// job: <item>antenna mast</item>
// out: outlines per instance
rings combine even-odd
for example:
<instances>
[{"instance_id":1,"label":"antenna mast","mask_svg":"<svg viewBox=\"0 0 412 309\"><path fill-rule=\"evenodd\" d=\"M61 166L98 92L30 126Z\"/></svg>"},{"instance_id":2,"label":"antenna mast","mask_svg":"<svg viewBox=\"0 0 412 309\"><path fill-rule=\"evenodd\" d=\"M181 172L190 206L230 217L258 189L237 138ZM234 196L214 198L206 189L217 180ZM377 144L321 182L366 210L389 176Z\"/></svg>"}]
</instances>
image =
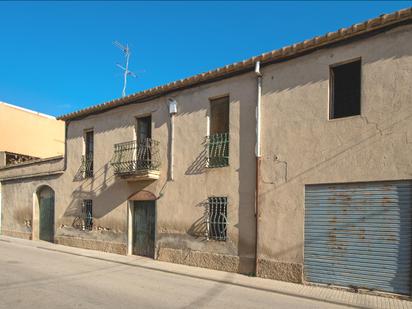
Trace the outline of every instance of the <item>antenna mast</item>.
<instances>
[{"instance_id":1,"label":"antenna mast","mask_svg":"<svg viewBox=\"0 0 412 309\"><path fill-rule=\"evenodd\" d=\"M129 64L129 60L131 52L129 47L128 44L124 45L118 42L119 41L114 41L113 44L117 47L123 51L125 58L126 62L125 66L119 65L121 64L116 64L119 68L123 70L124 78L123 88L122 93L122 97L125 97L126 95L127 77L129 76L136 77L135 73L129 70L128 68Z\"/></svg>"}]
</instances>

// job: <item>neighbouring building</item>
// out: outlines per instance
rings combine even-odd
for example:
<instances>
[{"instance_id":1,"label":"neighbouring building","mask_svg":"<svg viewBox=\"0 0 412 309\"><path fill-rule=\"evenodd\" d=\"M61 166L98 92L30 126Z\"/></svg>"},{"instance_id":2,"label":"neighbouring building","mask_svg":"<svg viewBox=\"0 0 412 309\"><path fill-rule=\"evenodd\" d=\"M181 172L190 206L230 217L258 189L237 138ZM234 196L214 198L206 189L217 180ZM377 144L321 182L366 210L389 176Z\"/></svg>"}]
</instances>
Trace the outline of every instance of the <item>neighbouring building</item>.
<instances>
[{"instance_id":1,"label":"neighbouring building","mask_svg":"<svg viewBox=\"0 0 412 309\"><path fill-rule=\"evenodd\" d=\"M55 156L62 156L64 153L64 122L56 119L54 117L2 102L0 102L0 166L9 165L23 162L37 158L45 158Z\"/></svg>"},{"instance_id":2,"label":"neighbouring building","mask_svg":"<svg viewBox=\"0 0 412 309\"><path fill-rule=\"evenodd\" d=\"M411 295L412 147L412 9L405 9L221 68L68 114L59 118L66 122L66 148L64 158L43 159L0 170L3 207L2 229L4 234L111 252L148 256L156 259L295 282L355 287L399 294Z\"/></svg>"},{"instance_id":3,"label":"neighbouring building","mask_svg":"<svg viewBox=\"0 0 412 309\"><path fill-rule=\"evenodd\" d=\"M64 128L64 121L58 120L54 117L33 111L3 102L0 102L0 167L8 167L13 165L40 159L64 155L64 137L65 133ZM1 232L2 213L1 194L1 183L0 185L0 234ZM29 217L27 217L26 223L29 221Z\"/></svg>"}]
</instances>

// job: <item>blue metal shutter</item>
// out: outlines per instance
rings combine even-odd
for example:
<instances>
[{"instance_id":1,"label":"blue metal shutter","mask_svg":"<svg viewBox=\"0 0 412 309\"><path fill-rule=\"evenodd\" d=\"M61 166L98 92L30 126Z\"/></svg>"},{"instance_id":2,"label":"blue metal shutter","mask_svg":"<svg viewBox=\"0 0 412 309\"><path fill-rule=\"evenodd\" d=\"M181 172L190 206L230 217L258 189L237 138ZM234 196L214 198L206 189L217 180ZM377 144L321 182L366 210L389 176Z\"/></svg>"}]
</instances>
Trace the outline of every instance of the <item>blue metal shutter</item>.
<instances>
[{"instance_id":1,"label":"blue metal shutter","mask_svg":"<svg viewBox=\"0 0 412 309\"><path fill-rule=\"evenodd\" d=\"M411 287L411 212L412 190L411 182L382 182L378 183L343 184L333 185L314 185L306 186L305 193L305 219L304 270L306 280L311 282L363 288L410 295Z\"/></svg>"}]
</instances>

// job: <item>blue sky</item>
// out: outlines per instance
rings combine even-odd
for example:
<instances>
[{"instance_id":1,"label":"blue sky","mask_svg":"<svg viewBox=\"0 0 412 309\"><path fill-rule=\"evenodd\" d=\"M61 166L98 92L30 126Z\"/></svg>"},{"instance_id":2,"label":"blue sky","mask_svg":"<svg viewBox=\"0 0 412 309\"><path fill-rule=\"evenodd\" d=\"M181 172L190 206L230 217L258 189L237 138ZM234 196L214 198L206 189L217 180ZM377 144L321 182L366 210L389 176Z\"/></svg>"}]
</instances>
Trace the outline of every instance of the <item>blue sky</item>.
<instances>
[{"instance_id":1,"label":"blue sky","mask_svg":"<svg viewBox=\"0 0 412 309\"><path fill-rule=\"evenodd\" d=\"M121 52L111 43L115 40L129 44L132 49L130 68L138 73L138 77L128 81L128 94L193 75L297 42L386 13L412 6L412 1L370 2L157 2L96 2L0 2L0 100L56 116L119 97L122 89L122 76L115 63L124 61Z\"/></svg>"}]
</instances>

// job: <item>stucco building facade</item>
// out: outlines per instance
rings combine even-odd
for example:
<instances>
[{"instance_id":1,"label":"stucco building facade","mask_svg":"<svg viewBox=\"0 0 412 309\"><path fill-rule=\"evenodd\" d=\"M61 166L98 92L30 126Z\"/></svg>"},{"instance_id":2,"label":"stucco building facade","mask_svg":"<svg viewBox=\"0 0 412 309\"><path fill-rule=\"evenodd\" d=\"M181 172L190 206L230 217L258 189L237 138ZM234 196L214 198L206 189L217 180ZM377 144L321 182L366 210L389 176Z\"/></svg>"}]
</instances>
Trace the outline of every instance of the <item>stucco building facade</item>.
<instances>
[{"instance_id":1,"label":"stucco building facade","mask_svg":"<svg viewBox=\"0 0 412 309\"><path fill-rule=\"evenodd\" d=\"M0 102L0 130L1 134L0 145L0 153L7 153L32 157L37 158L45 158L64 154L64 122L59 120L54 117L2 102ZM4 156L3 160L7 159Z\"/></svg>"},{"instance_id":2,"label":"stucco building facade","mask_svg":"<svg viewBox=\"0 0 412 309\"><path fill-rule=\"evenodd\" d=\"M29 161L36 159L58 156L63 156L64 152L64 122L51 116L36 112L10 104L4 102L0 102L0 168ZM0 184L0 234L1 232L2 213L1 196L1 182Z\"/></svg>"},{"instance_id":3,"label":"stucco building facade","mask_svg":"<svg viewBox=\"0 0 412 309\"><path fill-rule=\"evenodd\" d=\"M410 279L399 274L401 269L410 275L411 261L408 239L411 234L410 218L412 166L411 81L412 73L412 10L407 9L206 73L62 116L66 123L66 149L64 157L34 161L0 170L3 209L2 226L4 234L26 238L51 240L57 243L125 254L147 255L156 259L295 282L310 282L351 286L356 280L360 287L410 295ZM391 223L386 227L390 240L378 229L383 223ZM387 264L387 277L373 274ZM52 211L45 215L41 214L42 202ZM353 215L345 217L347 207L352 206ZM373 261L379 251L386 259ZM381 212L382 204L393 208ZM48 232L41 222L53 226ZM351 274L338 273L341 267ZM326 272L335 266L335 273Z\"/></svg>"}]
</instances>

